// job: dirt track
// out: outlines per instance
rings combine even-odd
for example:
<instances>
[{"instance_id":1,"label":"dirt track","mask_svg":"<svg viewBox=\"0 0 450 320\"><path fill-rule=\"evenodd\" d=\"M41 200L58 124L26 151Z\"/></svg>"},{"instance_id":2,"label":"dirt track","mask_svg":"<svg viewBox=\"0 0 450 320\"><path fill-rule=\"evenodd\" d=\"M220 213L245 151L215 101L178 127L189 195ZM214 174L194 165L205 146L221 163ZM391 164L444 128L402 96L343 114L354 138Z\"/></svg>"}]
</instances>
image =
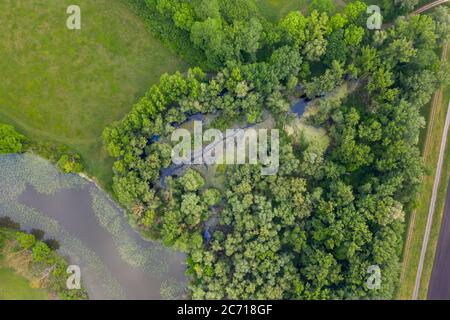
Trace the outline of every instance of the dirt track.
<instances>
[{"instance_id":1,"label":"dirt track","mask_svg":"<svg viewBox=\"0 0 450 320\"><path fill-rule=\"evenodd\" d=\"M450 258L450 181L449 179L443 219L442 220L438 243L437 245L435 257L428 290L428 299L432 300L439 299L450 299L450 270L449 266Z\"/></svg>"},{"instance_id":2,"label":"dirt track","mask_svg":"<svg viewBox=\"0 0 450 320\"><path fill-rule=\"evenodd\" d=\"M443 4L449 2L450 0L438 0L423 6L420 8L414 11L412 14L419 14L432 8L441 4Z\"/></svg>"}]
</instances>

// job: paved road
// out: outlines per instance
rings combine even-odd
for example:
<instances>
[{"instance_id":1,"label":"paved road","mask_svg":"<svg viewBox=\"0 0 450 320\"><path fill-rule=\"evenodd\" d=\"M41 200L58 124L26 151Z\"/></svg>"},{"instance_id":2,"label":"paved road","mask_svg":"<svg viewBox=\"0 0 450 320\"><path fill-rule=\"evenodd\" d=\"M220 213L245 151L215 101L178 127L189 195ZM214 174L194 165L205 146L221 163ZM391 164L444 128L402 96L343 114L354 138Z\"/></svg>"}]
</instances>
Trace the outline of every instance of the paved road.
<instances>
[{"instance_id":1,"label":"paved road","mask_svg":"<svg viewBox=\"0 0 450 320\"><path fill-rule=\"evenodd\" d=\"M447 141L447 135L450 123L450 103L449 101L447 114L441 144L438 162L433 189L432 197L431 199L424 238L422 244L421 253L417 272L413 297L415 301L418 297L418 295L422 273L422 271L426 253L434 213L437 194L442 170L444 154Z\"/></svg>"},{"instance_id":2,"label":"paved road","mask_svg":"<svg viewBox=\"0 0 450 320\"><path fill-rule=\"evenodd\" d=\"M448 185L445 205L444 214L441 225L439 237L432 271L428 291L428 300L445 299L450 299L450 270L448 267L450 259L450 179Z\"/></svg>"}]
</instances>

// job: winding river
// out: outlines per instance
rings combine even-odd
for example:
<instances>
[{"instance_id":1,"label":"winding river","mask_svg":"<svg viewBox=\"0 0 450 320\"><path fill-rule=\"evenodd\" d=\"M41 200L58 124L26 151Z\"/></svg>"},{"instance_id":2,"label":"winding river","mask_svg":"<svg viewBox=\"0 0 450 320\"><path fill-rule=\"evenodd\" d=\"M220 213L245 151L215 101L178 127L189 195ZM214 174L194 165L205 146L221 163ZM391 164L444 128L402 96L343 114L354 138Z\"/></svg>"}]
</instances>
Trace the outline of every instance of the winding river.
<instances>
[{"instance_id":1,"label":"winding river","mask_svg":"<svg viewBox=\"0 0 450 320\"><path fill-rule=\"evenodd\" d=\"M90 299L166 299L185 298L187 281L184 275L185 268L184 263L186 256L163 247L157 243L143 240L130 226L123 211L101 190L94 184L77 175L63 175L48 161L30 154L0 156L0 216L7 216L20 223L22 229L29 230L33 228L44 230L47 238L56 239L60 244L59 252L68 258L71 264L79 265L81 271L82 283L88 292Z\"/></svg>"}]
</instances>

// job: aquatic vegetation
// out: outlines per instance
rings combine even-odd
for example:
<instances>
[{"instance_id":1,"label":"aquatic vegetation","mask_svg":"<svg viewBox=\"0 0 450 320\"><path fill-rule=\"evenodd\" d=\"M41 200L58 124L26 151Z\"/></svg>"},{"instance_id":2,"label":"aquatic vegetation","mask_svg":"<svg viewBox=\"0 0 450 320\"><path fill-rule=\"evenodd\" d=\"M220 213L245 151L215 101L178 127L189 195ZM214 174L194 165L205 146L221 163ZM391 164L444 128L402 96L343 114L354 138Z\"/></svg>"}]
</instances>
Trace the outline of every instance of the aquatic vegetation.
<instances>
[{"instance_id":1,"label":"aquatic vegetation","mask_svg":"<svg viewBox=\"0 0 450 320\"><path fill-rule=\"evenodd\" d=\"M169 254L169 250L166 249L157 244L147 242L145 247L143 246L130 236L130 229L128 223L124 217L125 213L110 200L106 194L92 187L90 191L93 203L92 207L95 214L100 223L113 237L114 243L118 250L123 260L133 266L142 268L149 272L160 274L169 270L161 256L165 254Z\"/></svg>"},{"instance_id":2,"label":"aquatic vegetation","mask_svg":"<svg viewBox=\"0 0 450 320\"><path fill-rule=\"evenodd\" d=\"M155 281L157 288L150 288L159 295L161 282L166 287L165 278L169 277L169 265L174 264L180 266L184 260L184 256L164 248L159 244L145 241L131 229L123 211L102 191L93 184L77 175L60 173L52 164L45 160L30 154L0 156L0 170L3 174L0 183L0 216L8 217L20 224L22 228L44 230L46 238L56 239L61 245L59 251L61 255L69 257L71 264L79 265L82 271L82 281L89 294L95 298L120 299L127 297L127 292L111 271L110 266L105 264L103 257L89 247L82 239L71 233L57 220L48 216L44 213L23 203L21 197L31 187L36 193L55 197L59 193L88 188L88 202L92 212L99 223L99 227L105 229L111 238L120 258L132 267L142 271ZM177 292L186 287L186 283L171 278L171 287L178 287L170 291ZM162 288L162 292L168 291Z\"/></svg>"},{"instance_id":3,"label":"aquatic vegetation","mask_svg":"<svg viewBox=\"0 0 450 320\"><path fill-rule=\"evenodd\" d=\"M170 278L162 282L160 293L163 299L169 300L186 298L187 291L185 286L181 283L175 279L171 278Z\"/></svg>"},{"instance_id":4,"label":"aquatic vegetation","mask_svg":"<svg viewBox=\"0 0 450 320\"><path fill-rule=\"evenodd\" d=\"M18 222L23 226L30 228L45 230L46 236L50 238L57 239L61 244L59 251L61 255L70 257L71 263L78 265L83 269L82 279L89 291L89 287L101 287L105 295L109 298L114 299L125 297L119 284L112 276L106 267L99 258L78 239L70 234L60 226L58 222L45 216L36 210L13 201L0 204L0 211L2 216L7 216Z\"/></svg>"}]
</instances>

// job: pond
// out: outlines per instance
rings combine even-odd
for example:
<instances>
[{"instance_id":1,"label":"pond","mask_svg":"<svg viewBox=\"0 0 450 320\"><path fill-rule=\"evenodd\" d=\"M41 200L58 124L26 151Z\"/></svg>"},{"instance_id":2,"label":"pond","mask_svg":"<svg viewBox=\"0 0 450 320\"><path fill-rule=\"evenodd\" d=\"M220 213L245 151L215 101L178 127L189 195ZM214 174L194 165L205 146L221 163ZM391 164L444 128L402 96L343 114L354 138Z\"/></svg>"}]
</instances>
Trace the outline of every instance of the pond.
<instances>
[{"instance_id":1,"label":"pond","mask_svg":"<svg viewBox=\"0 0 450 320\"><path fill-rule=\"evenodd\" d=\"M142 299L185 298L187 283L185 276L185 255L165 248L158 243L143 240L130 226L123 211L101 190L95 184L84 179L77 175L63 175L47 161L35 156L27 154L0 156L0 216L7 216L20 223L23 230L34 228L43 230L48 238L57 240L60 245L60 253L68 258L71 264L80 266L83 285L87 290L91 299Z\"/></svg>"},{"instance_id":2,"label":"pond","mask_svg":"<svg viewBox=\"0 0 450 320\"><path fill-rule=\"evenodd\" d=\"M305 98L301 98L293 103L291 107L291 112L295 114L297 117L301 117L304 113L308 104L311 101Z\"/></svg>"}]
</instances>

